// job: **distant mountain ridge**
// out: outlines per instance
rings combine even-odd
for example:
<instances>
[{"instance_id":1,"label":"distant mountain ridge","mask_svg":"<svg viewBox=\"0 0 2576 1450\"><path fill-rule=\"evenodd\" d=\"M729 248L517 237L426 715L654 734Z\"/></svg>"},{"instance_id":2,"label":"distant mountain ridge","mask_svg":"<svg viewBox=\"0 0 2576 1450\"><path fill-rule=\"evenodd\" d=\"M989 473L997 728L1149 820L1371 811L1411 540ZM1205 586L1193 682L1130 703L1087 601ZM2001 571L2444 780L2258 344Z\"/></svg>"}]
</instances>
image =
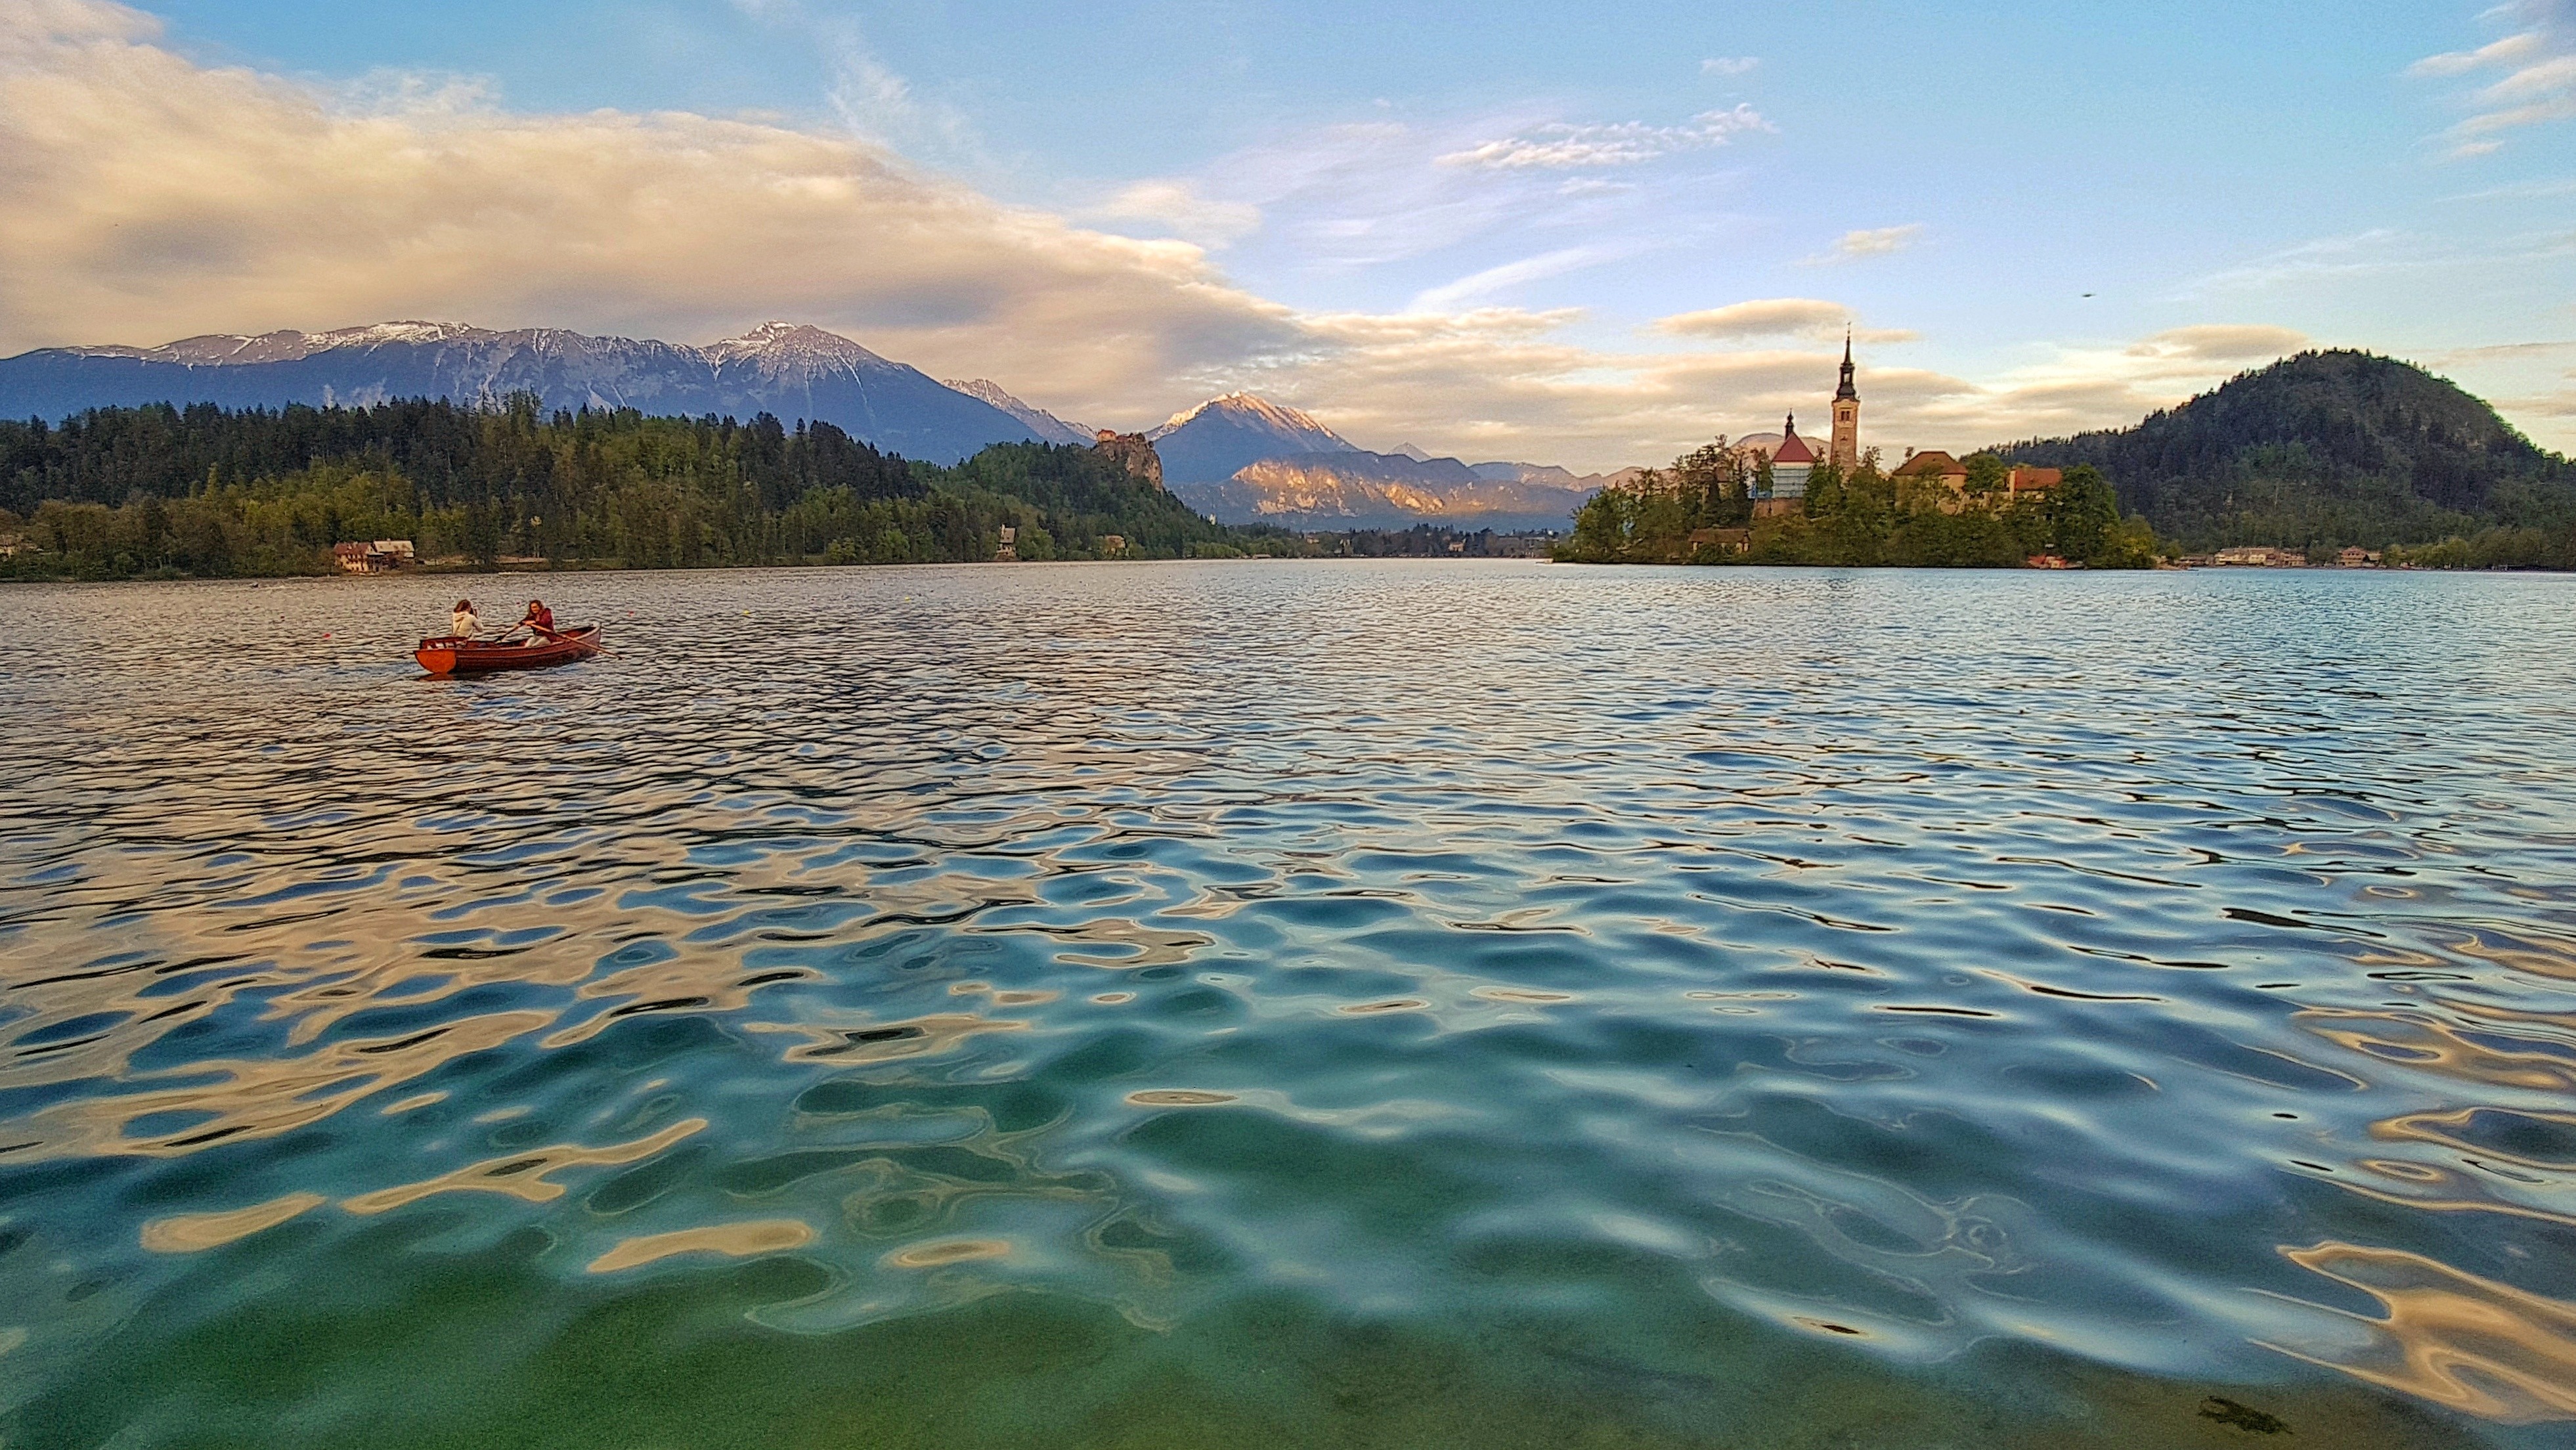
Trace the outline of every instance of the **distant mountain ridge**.
<instances>
[{"instance_id":1,"label":"distant mountain ridge","mask_svg":"<svg viewBox=\"0 0 2576 1450\"><path fill-rule=\"evenodd\" d=\"M1244 392L1234 392L1187 409L1148 433L1163 461L1167 487L1194 507L1225 523L1272 523L1298 529L1405 528L1421 522L1499 530L1565 529L1582 501L1610 479L1577 475L1561 467L1507 462L1470 463L1434 456L1410 442L1387 454L1362 449L1309 414Z\"/></svg>"},{"instance_id":2,"label":"distant mountain ridge","mask_svg":"<svg viewBox=\"0 0 2576 1450\"><path fill-rule=\"evenodd\" d=\"M2014 461L2056 466L2094 464L2111 480L2125 509L2145 515L2160 534L2197 549L2237 543L2359 545L2425 542L2490 526L2560 528L2576 523L2576 463L2536 446L2508 425L2487 403L2413 364L2356 350L2306 352L2245 375L2128 428L2003 445L1993 450Z\"/></svg>"},{"instance_id":3,"label":"distant mountain ridge","mask_svg":"<svg viewBox=\"0 0 2576 1450\"><path fill-rule=\"evenodd\" d=\"M943 378L942 385L960 393L980 400L1022 422L1043 442L1088 445L1095 441L1099 430L1072 423L1016 398L990 379L957 380Z\"/></svg>"},{"instance_id":4,"label":"distant mountain ridge","mask_svg":"<svg viewBox=\"0 0 2576 1450\"><path fill-rule=\"evenodd\" d=\"M560 329L497 331L450 323L403 321L323 332L193 337L155 348L91 347L43 349L0 361L0 416L60 418L94 406L208 402L233 407L362 405L413 396L476 403L529 392L547 409L626 408L662 415L757 414L832 422L883 451L952 464L994 443L1039 440L1045 435L1032 422L823 329L775 321L703 348L643 339L591 336Z\"/></svg>"},{"instance_id":5,"label":"distant mountain ridge","mask_svg":"<svg viewBox=\"0 0 2576 1450\"><path fill-rule=\"evenodd\" d=\"M396 321L327 331L197 336L154 347L48 348L0 360L0 417L61 419L91 407L211 403L231 408L358 407L417 397L483 406L515 394L534 394L543 410L630 409L653 415L831 422L881 451L951 465L999 442L1091 445L1097 431L1028 404L988 378L940 381L821 328L774 321L704 347L542 328L499 331L450 322ZM1366 451L1304 411L1240 391L1203 401L1150 430L1169 490L1202 512L1231 523L1267 522L1302 528L1407 527L1424 520L1473 527L1562 529L1589 492L1628 475L1583 476L1549 465L1436 458L1409 442L1392 455Z\"/></svg>"}]
</instances>

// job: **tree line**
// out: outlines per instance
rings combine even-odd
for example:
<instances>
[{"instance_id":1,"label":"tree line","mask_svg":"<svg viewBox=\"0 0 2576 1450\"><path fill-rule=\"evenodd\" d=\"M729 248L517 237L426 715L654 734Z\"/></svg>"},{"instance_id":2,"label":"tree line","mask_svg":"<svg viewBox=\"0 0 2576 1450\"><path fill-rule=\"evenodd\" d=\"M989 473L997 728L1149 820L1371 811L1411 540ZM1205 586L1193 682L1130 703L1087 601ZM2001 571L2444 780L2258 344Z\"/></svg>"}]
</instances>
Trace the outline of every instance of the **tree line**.
<instances>
[{"instance_id":1,"label":"tree line","mask_svg":"<svg viewBox=\"0 0 2576 1450\"><path fill-rule=\"evenodd\" d=\"M226 409L212 404L93 409L61 423L0 422L0 531L18 546L0 572L25 577L249 576L328 572L335 542L411 538L422 557L490 565L508 557L565 565L684 567L800 563L958 562L993 558L1006 526L1019 558L1180 557L1303 551L1294 535L1218 525L1089 447L998 444L951 468L885 454L826 422L649 417L630 409L544 412L524 394L489 407L419 399L353 408Z\"/></svg>"},{"instance_id":2,"label":"tree line","mask_svg":"<svg viewBox=\"0 0 2576 1450\"><path fill-rule=\"evenodd\" d=\"M1773 486L1771 463L1757 450L1730 445L1722 438L1624 486L1603 489L1577 511L1573 533L1554 553L1568 562L1619 562L1946 567L2019 567L2035 556L2055 556L2089 568L2147 568L2159 554L2155 535L2143 520L2123 516L2109 482L2089 465L2069 469L2055 488L2012 494L2005 489L2009 465L1991 452L1969 457L1965 489L1890 475L1872 449L1849 469L1818 463L1786 513L1756 510Z\"/></svg>"}]
</instances>

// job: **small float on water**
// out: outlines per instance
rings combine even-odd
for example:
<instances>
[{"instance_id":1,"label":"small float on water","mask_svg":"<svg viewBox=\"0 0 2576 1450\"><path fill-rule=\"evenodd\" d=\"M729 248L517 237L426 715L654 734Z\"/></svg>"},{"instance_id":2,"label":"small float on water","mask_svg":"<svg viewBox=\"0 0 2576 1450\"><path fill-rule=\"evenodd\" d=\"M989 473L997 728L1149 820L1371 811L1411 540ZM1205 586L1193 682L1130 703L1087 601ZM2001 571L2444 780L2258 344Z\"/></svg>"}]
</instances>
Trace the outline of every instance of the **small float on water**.
<instances>
[{"instance_id":1,"label":"small float on water","mask_svg":"<svg viewBox=\"0 0 2576 1450\"><path fill-rule=\"evenodd\" d=\"M600 652L600 625L589 625L517 642L487 641L454 635L422 640L415 652L416 662L431 675L463 675L547 667L590 657Z\"/></svg>"}]
</instances>

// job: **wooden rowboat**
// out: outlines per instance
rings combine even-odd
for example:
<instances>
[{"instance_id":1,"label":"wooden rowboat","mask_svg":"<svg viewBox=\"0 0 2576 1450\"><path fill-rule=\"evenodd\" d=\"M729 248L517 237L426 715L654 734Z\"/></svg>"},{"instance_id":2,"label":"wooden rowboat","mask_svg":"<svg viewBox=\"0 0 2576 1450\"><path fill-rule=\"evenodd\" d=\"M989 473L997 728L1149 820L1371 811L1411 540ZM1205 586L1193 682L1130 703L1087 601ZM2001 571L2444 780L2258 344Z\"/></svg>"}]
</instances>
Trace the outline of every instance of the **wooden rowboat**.
<instances>
[{"instance_id":1,"label":"wooden rowboat","mask_svg":"<svg viewBox=\"0 0 2576 1450\"><path fill-rule=\"evenodd\" d=\"M522 643L489 642L451 636L422 640L414 655L420 666L431 675L459 675L547 667L586 658L599 652L601 627L593 624Z\"/></svg>"}]
</instances>

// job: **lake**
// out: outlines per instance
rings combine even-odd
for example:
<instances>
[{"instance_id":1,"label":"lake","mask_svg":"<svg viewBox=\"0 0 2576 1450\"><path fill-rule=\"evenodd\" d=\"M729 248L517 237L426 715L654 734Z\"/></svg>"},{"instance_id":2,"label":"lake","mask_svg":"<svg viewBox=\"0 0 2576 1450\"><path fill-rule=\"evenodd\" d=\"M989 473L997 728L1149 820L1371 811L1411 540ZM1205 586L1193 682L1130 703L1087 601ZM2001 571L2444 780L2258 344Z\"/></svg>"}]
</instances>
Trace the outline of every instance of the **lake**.
<instances>
[{"instance_id":1,"label":"lake","mask_svg":"<svg viewBox=\"0 0 2576 1450\"><path fill-rule=\"evenodd\" d=\"M0 798L0 1444L17 1447L805 1446L2567 1446L2576 1413L2576 579L2295 571L2079 574L1592 569L1512 563L1294 562L592 575L0 588L9 787ZM567 623L606 620L609 657L477 682L424 679L407 654L462 589L502 620L535 588Z\"/></svg>"}]
</instances>

